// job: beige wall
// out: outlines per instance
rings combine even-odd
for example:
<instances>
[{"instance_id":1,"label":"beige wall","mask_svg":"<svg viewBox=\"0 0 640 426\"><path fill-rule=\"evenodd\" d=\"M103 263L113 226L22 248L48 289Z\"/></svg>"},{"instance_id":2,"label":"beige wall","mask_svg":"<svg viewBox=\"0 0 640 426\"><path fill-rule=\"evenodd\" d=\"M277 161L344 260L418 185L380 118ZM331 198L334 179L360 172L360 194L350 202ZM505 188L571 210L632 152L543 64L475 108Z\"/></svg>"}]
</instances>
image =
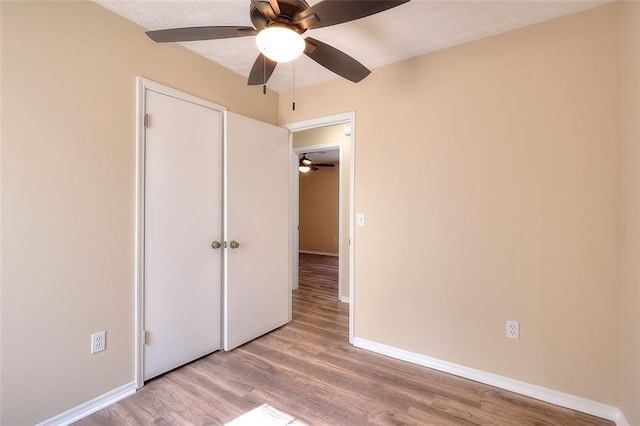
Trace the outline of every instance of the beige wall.
<instances>
[{"instance_id":1,"label":"beige wall","mask_svg":"<svg viewBox=\"0 0 640 426\"><path fill-rule=\"evenodd\" d=\"M280 122L286 123L353 110L357 112L356 211L367 213L367 226L355 228L355 336L614 405L619 404L621 246L620 123L620 4L614 4L375 69L370 77L357 85L340 80L296 91L297 111L289 111L286 94L280 97ZM505 338L505 320L521 322L521 340L515 341Z\"/></svg>"},{"instance_id":2,"label":"beige wall","mask_svg":"<svg viewBox=\"0 0 640 426\"><path fill-rule=\"evenodd\" d=\"M339 168L319 168L319 170L299 174L299 250L304 251L311 251L338 254L339 208Z\"/></svg>"},{"instance_id":3,"label":"beige wall","mask_svg":"<svg viewBox=\"0 0 640 426\"><path fill-rule=\"evenodd\" d=\"M344 124L325 126L293 133L293 148L330 143L339 143L341 150L341 161L339 167L341 179L340 186L340 191L341 217L339 234L342 236L339 251L341 257L341 261L339 273L340 279L340 296L342 299L349 298L349 261L350 257L349 244L350 225L349 218L350 195L351 155L352 150L351 143L351 137L344 134ZM287 124L301 120L294 114L289 120L285 122Z\"/></svg>"},{"instance_id":4,"label":"beige wall","mask_svg":"<svg viewBox=\"0 0 640 426\"><path fill-rule=\"evenodd\" d=\"M135 142L136 75L143 76L223 105L233 111L275 124L278 112L277 94L262 95L260 87L247 88L245 79L176 45L156 45L143 34L143 29L90 2L2 2L2 66L2 273L1 328L2 336L2 414L0 424L32 424L48 418L133 380ZM89 352L90 333L107 330L107 351L92 356Z\"/></svg>"},{"instance_id":5,"label":"beige wall","mask_svg":"<svg viewBox=\"0 0 640 426\"><path fill-rule=\"evenodd\" d=\"M638 4L614 4L380 68L359 85L338 80L297 92L297 112L291 112L287 96L263 95L260 88L247 88L245 79L178 47L151 43L138 27L89 2L0 2L1 47L0 88L1 158L0 369L0 424L31 424L50 417L133 380L133 249L135 142L135 75L140 75L224 105L234 111L268 122L290 123L352 110L357 111L356 210L367 213L367 226L356 228L356 336L622 407L631 425L640 422L640 329L639 201L640 153L638 122ZM108 330L107 352L89 355L89 334L101 330ZM515 342L504 338L504 320L521 321L522 340Z\"/></svg>"},{"instance_id":6,"label":"beige wall","mask_svg":"<svg viewBox=\"0 0 640 426\"><path fill-rule=\"evenodd\" d=\"M622 24L622 98L623 202L623 254L622 321L621 374L621 407L630 425L640 425L640 2L625 2L621 8Z\"/></svg>"}]
</instances>

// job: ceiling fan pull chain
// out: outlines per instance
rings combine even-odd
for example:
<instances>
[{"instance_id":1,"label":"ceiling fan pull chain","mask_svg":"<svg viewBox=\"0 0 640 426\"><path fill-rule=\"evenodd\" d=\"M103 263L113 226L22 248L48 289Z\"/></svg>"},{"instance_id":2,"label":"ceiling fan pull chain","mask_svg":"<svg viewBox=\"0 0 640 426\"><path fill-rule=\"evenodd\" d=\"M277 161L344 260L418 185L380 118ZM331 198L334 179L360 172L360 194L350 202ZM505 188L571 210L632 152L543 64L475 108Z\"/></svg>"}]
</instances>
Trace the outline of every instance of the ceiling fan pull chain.
<instances>
[{"instance_id":1,"label":"ceiling fan pull chain","mask_svg":"<svg viewBox=\"0 0 640 426\"><path fill-rule=\"evenodd\" d=\"M267 91L266 90L266 58L263 54L263 95L266 95Z\"/></svg>"},{"instance_id":2,"label":"ceiling fan pull chain","mask_svg":"<svg viewBox=\"0 0 640 426\"><path fill-rule=\"evenodd\" d=\"M296 61L294 59L293 64L293 79L292 98L292 109L294 112L296 108L295 105L295 63Z\"/></svg>"}]
</instances>

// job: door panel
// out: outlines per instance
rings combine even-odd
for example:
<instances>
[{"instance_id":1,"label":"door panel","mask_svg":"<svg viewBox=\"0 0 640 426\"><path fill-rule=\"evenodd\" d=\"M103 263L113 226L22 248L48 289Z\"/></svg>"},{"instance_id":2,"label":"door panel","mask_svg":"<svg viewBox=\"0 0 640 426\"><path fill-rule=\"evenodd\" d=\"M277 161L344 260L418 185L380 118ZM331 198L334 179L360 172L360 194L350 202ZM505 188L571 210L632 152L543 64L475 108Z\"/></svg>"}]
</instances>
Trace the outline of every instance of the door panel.
<instances>
[{"instance_id":1,"label":"door panel","mask_svg":"<svg viewBox=\"0 0 640 426\"><path fill-rule=\"evenodd\" d=\"M221 250L212 249L211 242L222 238L222 157L223 113L219 111L152 91L146 90L146 110L149 115L149 126L146 130L145 176L144 323L148 338L144 350L144 380L148 379L221 348Z\"/></svg>"},{"instance_id":2,"label":"door panel","mask_svg":"<svg viewBox=\"0 0 640 426\"><path fill-rule=\"evenodd\" d=\"M231 113L227 113L226 168L226 242L237 241L240 247L233 249L228 245L226 249L225 306L225 350L229 350L285 324L290 321L291 309L289 237L289 214L290 156L287 130Z\"/></svg>"}]
</instances>

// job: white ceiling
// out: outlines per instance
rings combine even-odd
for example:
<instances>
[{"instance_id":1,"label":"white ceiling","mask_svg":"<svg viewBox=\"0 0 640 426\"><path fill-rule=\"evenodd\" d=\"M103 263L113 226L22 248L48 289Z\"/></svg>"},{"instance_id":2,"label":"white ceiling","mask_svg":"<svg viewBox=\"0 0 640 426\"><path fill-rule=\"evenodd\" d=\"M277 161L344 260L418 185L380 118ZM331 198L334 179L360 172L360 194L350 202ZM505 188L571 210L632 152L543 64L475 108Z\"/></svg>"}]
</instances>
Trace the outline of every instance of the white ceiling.
<instances>
[{"instance_id":1,"label":"white ceiling","mask_svg":"<svg viewBox=\"0 0 640 426\"><path fill-rule=\"evenodd\" d=\"M313 164L314 163L339 163L339 159L340 149L328 149L326 150L306 153L307 158L311 160Z\"/></svg>"},{"instance_id":2,"label":"white ceiling","mask_svg":"<svg viewBox=\"0 0 640 426\"><path fill-rule=\"evenodd\" d=\"M390 10L355 21L309 31L305 34L332 45L353 57L375 72L375 68L384 65L473 40L482 38L576 12L606 3L612 0L430 0L413 0ZM251 25L249 17L249 0L93 0L98 4L150 30L180 27L218 25ZM254 37L182 43L185 47L209 59L246 77L258 53ZM303 55L295 63L295 88L308 86L339 77ZM291 90L293 82L293 62L278 65L268 84L271 89L280 92ZM312 5L319 0L307 0Z\"/></svg>"}]
</instances>

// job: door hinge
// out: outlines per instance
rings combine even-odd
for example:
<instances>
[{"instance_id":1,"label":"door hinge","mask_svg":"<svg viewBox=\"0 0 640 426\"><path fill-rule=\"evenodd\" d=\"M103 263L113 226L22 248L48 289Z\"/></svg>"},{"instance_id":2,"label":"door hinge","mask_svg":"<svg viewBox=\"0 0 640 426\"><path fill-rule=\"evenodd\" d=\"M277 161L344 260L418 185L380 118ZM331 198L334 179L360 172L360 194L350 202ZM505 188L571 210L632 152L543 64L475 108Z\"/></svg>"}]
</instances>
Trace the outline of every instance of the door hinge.
<instances>
[{"instance_id":1,"label":"door hinge","mask_svg":"<svg viewBox=\"0 0 640 426\"><path fill-rule=\"evenodd\" d=\"M150 114L146 113L144 115L144 128L149 128L149 124L150 120L149 115Z\"/></svg>"},{"instance_id":2,"label":"door hinge","mask_svg":"<svg viewBox=\"0 0 640 426\"><path fill-rule=\"evenodd\" d=\"M148 344L148 336L149 338L148 333L149 335L148 331L144 330L143 333L143 344L146 345Z\"/></svg>"}]
</instances>

